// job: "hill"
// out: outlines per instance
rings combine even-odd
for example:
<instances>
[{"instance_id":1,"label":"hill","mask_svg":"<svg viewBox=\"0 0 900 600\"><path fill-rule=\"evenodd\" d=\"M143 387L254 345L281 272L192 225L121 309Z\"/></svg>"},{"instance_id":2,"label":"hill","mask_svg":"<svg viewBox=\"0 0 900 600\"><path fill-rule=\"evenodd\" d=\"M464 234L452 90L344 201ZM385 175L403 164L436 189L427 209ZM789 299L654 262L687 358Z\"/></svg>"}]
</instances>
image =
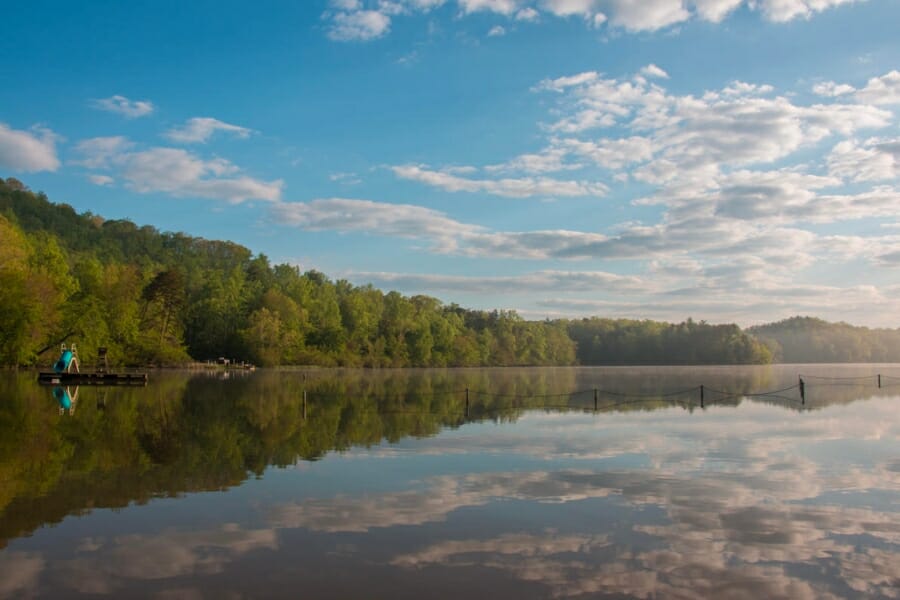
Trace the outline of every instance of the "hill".
<instances>
[{"instance_id":1,"label":"hill","mask_svg":"<svg viewBox=\"0 0 900 600\"><path fill-rule=\"evenodd\" d=\"M830 323L818 318L797 316L774 323L748 328L748 332L756 337L768 347L776 361L790 363L845 362L900 362L900 329L872 329L841 323Z\"/></svg>"}]
</instances>

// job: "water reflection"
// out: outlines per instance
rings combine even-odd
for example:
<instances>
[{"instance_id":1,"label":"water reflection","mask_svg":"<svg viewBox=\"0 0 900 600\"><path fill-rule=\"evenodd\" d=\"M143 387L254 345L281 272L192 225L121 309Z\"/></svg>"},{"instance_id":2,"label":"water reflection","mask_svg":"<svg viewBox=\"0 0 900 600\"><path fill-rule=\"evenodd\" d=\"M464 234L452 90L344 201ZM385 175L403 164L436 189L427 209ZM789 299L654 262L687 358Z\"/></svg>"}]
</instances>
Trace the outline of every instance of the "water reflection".
<instances>
[{"instance_id":1,"label":"water reflection","mask_svg":"<svg viewBox=\"0 0 900 600\"><path fill-rule=\"evenodd\" d=\"M794 395L747 398L741 395L794 385L798 371L789 368L573 369L380 372L259 372L228 381L186 374L158 374L147 388L81 389L77 412L60 417L59 391L36 387L28 376L0 376L0 552L0 596L97 594L187 597L258 596L263 581L272 595L294 596L299 584L309 597L384 596L402 586L444 598L491 589L499 597L571 597L610 594L633 596L895 597L900 585L900 428L897 389L875 385L876 367L820 369L821 376L867 376L846 385L810 381L805 405ZM699 397L665 398L665 393L702 384L735 393L701 407ZM593 407L594 389L620 390L643 398Z\"/></svg>"},{"instance_id":2,"label":"water reflection","mask_svg":"<svg viewBox=\"0 0 900 600\"><path fill-rule=\"evenodd\" d=\"M59 404L59 415L65 414L70 415L74 413L79 390L79 386L55 386L52 390L52 394Z\"/></svg>"}]
</instances>

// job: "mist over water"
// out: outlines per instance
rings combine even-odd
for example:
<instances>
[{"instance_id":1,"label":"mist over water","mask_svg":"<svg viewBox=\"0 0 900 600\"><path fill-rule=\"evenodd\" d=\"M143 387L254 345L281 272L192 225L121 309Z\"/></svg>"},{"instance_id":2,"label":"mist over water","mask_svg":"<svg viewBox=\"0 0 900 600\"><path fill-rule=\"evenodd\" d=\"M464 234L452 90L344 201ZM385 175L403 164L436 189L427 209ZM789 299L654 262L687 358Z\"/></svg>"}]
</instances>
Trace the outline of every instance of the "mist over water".
<instances>
[{"instance_id":1,"label":"mist over water","mask_svg":"<svg viewBox=\"0 0 900 600\"><path fill-rule=\"evenodd\" d=\"M158 597L476 597L523 598L621 596L894 597L900 577L900 365L783 365L779 366L418 370L305 370L153 374L146 388L54 388L38 386L32 373L0 373L0 597L96 595Z\"/></svg>"}]
</instances>

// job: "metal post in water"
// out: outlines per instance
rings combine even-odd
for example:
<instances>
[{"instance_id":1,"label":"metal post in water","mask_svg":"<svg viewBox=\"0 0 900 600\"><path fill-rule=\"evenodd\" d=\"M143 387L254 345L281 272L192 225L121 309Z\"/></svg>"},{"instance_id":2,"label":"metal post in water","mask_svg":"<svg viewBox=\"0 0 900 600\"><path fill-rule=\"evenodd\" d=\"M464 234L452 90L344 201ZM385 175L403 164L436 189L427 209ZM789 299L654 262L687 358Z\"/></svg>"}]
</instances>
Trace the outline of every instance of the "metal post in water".
<instances>
[{"instance_id":1,"label":"metal post in water","mask_svg":"<svg viewBox=\"0 0 900 600\"><path fill-rule=\"evenodd\" d=\"M882 386L881 379L881 374L878 374L877 376L878 386L879 390Z\"/></svg>"},{"instance_id":2,"label":"metal post in water","mask_svg":"<svg viewBox=\"0 0 900 600\"><path fill-rule=\"evenodd\" d=\"M704 385L700 385L700 400L701 408L704 408Z\"/></svg>"},{"instance_id":3,"label":"metal post in water","mask_svg":"<svg viewBox=\"0 0 900 600\"><path fill-rule=\"evenodd\" d=\"M469 388L467 387L465 391L465 415L468 419L469 413Z\"/></svg>"},{"instance_id":4,"label":"metal post in water","mask_svg":"<svg viewBox=\"0 0 900 600\"><path fill-rule=\"evenodd\" d=\"M804 381L801 376L801 378L799 378L799 386L801 398L801 404L805 404L805 385Z\"/></svg>"},{"instance_id":5,"label":"metal post in water","mask_svg":"<svg viewBox=\"0 0 900 600\"><path fill-rule=\"evenodd\" d=\"M594 411L596 412L598 409L598 397L599 393L597 388L594 388Z\"/></svg>"}]
</instances>

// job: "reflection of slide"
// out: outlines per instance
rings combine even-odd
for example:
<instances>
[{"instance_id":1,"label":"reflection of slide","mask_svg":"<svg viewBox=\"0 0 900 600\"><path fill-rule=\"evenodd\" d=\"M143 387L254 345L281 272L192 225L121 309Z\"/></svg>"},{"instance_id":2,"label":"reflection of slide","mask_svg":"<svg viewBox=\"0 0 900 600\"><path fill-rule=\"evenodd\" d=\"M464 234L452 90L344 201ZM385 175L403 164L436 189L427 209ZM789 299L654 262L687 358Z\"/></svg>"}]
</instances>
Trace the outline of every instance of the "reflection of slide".
<instances>
[{"instance_id":1,"label":"reflection of slide","mask_svg":"<svg viewBox=\"0 0 900 600\"><path fill-rule=\"evenodd\" d=\"M78 388L76 385L74 393L67 387L57 386L53 388L52 394L59 404L60 414L63 414L64 411L68 411L71 415L74 411L74 407L78 394Z\"/></svg>"},{"instance_id":2,"label":"reflection of slide","mask_svg":"<svg viewBox=\"0 0 900 600\"><path fill-rule=\"evenodd\" d=\"M79 372L78 364L78 360L75 354L74 344L71 349L66 349L64 345L59 358L54 365L54 370L58 373L70 372L73 368L75 373Z\"/></svg>"}]
</instances>

